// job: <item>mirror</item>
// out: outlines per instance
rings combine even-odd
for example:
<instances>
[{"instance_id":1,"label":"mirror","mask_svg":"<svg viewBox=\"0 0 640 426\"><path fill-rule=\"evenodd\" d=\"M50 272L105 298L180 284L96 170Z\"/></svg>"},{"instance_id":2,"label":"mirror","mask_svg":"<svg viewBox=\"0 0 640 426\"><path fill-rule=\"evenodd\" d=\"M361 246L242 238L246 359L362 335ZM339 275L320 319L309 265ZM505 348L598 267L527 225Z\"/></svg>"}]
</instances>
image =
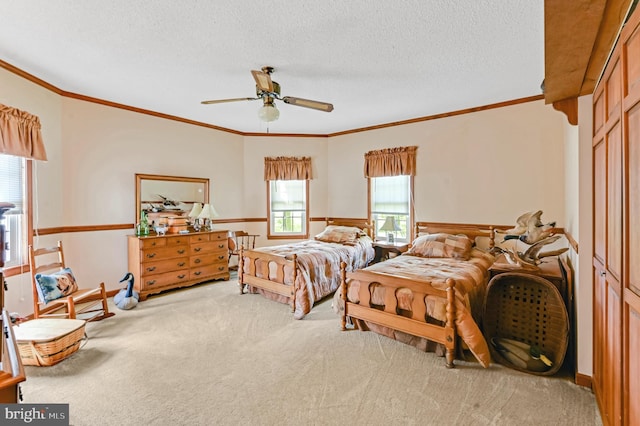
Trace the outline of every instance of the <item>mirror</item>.
<instances>
[{"instance_id":1,"label":"mirror","mask_svg":"<svg viewBox=\"0 0 640 426\"><path fill-rule=\"evenodd\" d=\"M204 204L209 203L209 178L180 177L174 176L139 174L136 174L136 224L139 220L141 211L144 210L154 214L149 216L150 222L154 220L153 216L163 215L182 216L188 214L194 202L198 202Z\"/></svg>"}]
</instances>

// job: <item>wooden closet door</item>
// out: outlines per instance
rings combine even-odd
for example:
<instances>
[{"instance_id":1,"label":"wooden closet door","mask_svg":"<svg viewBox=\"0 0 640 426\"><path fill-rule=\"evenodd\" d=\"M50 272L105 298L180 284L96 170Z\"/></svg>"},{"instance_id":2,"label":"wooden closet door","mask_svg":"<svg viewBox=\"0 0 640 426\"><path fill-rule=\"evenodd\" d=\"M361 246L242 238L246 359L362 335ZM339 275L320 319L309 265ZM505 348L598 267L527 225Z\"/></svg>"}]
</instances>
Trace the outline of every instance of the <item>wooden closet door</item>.
<instances>
[{"instance_id":1,"label":"wooden closet door","mask_svg":"<svg viewBox=\"0 0 640 426\"><path fill-rule=\"evenodd\" d=\"M622 149L621 94L622 72L619 57L614 54L604 75L602 87L598 88L594 97L593 181L594 254L593 259L593 315L594 361L593 386L603 419L604 425L619 425L622 421L622 367L620 362L622 354L622 301L621 282L622 260Z\"/></svg>"},{"instance_id":2,"label":"wooden closet door","mask_svg":"<svg viewBox=\"0 0 640 426\"><path fill-rule=\"evenodd\" d=\"M637 10L620 36L624 42L622 51L625 67L624 80L623 116L626 130L625 135L627 172L625 226L624 260L626 273L623 279L624 287L623 304L624 320L623 351L624 402L623 423L629 425L640 425L640 15Z\"/></svg>"}]
</instances>

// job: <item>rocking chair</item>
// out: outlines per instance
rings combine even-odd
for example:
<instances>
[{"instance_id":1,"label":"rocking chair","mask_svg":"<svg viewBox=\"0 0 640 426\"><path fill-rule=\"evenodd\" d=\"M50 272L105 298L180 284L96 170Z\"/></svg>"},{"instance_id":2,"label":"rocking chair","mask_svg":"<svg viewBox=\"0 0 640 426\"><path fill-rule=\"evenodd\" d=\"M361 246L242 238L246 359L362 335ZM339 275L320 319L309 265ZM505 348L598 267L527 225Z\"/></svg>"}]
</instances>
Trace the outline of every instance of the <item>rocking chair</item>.
<instances>
[{"instance_id":1,"label":"rocking chair","mask_svg":"<svg viewBox=\"0 0 640 426\"><path fill-rule=\"evenodd\" d=\"M29 249L30 271L31 269L34 310L33 318L43 318L82 319L88 321L96 321L116 315L109 312L105 287L104 283L100 283L98 287L89 289L78 287L72 272L65 264L62 242L58 240L57 247L35 249L30 244ZM54 254L57 259L52 263L46 263L51 261Z\"/></svg>"}]
</instances>

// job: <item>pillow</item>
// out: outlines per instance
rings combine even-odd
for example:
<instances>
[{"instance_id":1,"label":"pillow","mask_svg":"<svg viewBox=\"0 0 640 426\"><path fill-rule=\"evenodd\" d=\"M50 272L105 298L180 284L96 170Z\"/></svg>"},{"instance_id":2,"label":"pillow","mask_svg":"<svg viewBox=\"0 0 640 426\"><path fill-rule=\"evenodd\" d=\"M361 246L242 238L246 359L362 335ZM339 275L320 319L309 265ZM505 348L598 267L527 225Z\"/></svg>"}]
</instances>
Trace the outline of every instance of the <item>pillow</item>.
<instances>
[{"instance_id":1,"label":"pillow","mask_svg":"<svg viewBox=\"0 0 640 426\"><path fill-rule=\"evenodd\" d=\"M46 303L60 298L65 297L78 290L77 282L70 268L65 268L52 274L36 274L35 276L39 298L42 303Z\"/></svg>"},{"instance_id":2,"label":"pillow","mask_svg":"<svg viewBox=\"0 0 640 426\"><path fill-rule=\"evenodd\" d=\"M415 239L408 253L416 256L436 258L452 258L464 260L469 260L472 244L472 240L465 235L454 235L441 233L429 234L421 236Z\"/></svg>"},{"instance_id":3,"label":"pillow","mask_svg":"<svg viewBox=\"0 0 640 426\"><path fill-rule=\"evenodd\" d=\"M362 230L356 227L332 225L328 225L323 232L315 236L316 240L324 242L345 244L346 245L355 245L360 236L367 235Z\"/></svg>"}]
</instances>

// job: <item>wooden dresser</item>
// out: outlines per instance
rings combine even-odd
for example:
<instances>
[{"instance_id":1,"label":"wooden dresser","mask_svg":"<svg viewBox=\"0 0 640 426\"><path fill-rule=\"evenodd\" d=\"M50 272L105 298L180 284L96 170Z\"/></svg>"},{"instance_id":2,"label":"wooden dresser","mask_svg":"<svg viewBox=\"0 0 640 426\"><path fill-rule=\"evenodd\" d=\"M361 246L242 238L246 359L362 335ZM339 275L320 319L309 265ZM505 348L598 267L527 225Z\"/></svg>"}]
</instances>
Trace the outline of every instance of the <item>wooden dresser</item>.
<instances>
[{"instance_id":1,"label":"wooden dresser","mask_svg":"<svg viewBox=\"0 0 640 426\"><path fill-rule=\"evenodd\" d=\"M189 286L207 281L219 279L229 280L228 259L228 230L214 230L162 236L158 235L140 236L128 235L128 269L135 276L134 287L140 296L140 300L145 300L148 295L176 288Z\"/></svg>"}]
</instances>

